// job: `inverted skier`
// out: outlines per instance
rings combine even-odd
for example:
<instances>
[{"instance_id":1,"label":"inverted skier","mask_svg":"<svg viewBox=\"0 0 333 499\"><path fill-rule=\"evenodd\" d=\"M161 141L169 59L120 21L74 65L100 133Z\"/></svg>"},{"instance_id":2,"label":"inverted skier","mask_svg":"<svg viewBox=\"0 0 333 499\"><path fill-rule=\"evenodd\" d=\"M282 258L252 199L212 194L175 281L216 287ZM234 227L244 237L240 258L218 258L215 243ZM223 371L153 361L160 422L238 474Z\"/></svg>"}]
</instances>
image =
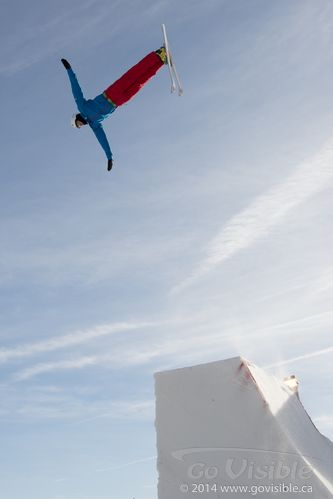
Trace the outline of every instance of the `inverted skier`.
<instances>
[{"instance_id":1,"label":"inverted skier","mask_svg":"<svg viewBox=\"0 0 333 499\"><path fill-rule=\"evenodd\" d=\"M112 152L109 145L108 140L102 126L102 121L115 111L116 108L129 101L158 70L168 61L164 46L159 49L148 54L140 61L104 91L93 99L85 99L77 78L69 62L65 59L61 59L69 77L73 95L76 102L79 113L73 114L71 122L72 126L78 129L85 125L89 125L103 149L108 159L107 170L111 171L113 164Z\"/></svg>"}]
</instances>

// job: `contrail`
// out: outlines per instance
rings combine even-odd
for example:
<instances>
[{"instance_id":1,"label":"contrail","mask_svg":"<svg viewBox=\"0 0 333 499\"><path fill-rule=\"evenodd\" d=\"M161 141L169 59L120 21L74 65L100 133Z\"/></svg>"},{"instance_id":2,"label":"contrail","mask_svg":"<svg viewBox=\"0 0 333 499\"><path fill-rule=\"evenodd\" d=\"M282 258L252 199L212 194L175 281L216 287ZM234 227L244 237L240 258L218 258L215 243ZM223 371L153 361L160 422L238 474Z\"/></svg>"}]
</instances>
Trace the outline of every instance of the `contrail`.
<instances>
[{"instance_id":1,"label":"contrail","mask_svg":"<svg viewBox=\"0 0 333 499\"><path fill-rule=\"evenodd\" d=\"M333 352L333 346L325 349L318 350L310 353L298 356L271 364L263 367L267 369L289 364L300 361L305 360L323 355L325 355Z\"/></svg>"},{"instance_id":2,"label":"contrail","mask_svg":"<svg viewBox=\"0 0 333 499\"><path fill-rule=\"evenodd\" d=\"M293 174L288 177L284 183L271 189L267 192L259 196L244 210L230 219L213 240L208 244L205 257L197 266L189 276L173 288L170 292L175 293L189 286L196 280L205 275L226 260L232 257L238 252L249 247L258 240L269 233L272 228L276 225L294 208L318 192L326 188L332 183L333 175L333 137L322 147L320 151L309 160L304 162L297 166Z\"/></svg>"},{"instance_id":3,"label":"contrail","mask_svg":"<svg viewBox=\"0 0 333 499\"><path fill-rule=\"evenodd\" d=\"M103 472L108 471L119 470L133 465L142 463L153 460L157 459L157 456L153 456L145 458L137 460L136 460L126 463L116 466L112 467L102 468L96 469L97 472Z\"/></svg>"},{"instance_id":4,"label":"contrail","mask_svg":"<svg viewBox=\"0 0 333 499\"><path fill-rule=\"evenodd\" d=\"M96 339L102 337L123 332L161 325L162 321L157 322L151 321L147 321L143 322L124 322L105 324L81 331L76 331L72 333L58 337L54 337L43 341L25 344L9 349L0 349L0 364L16 358L29 357L40 353L49 352L82 344Z\"/></svg>"}]
</instances>

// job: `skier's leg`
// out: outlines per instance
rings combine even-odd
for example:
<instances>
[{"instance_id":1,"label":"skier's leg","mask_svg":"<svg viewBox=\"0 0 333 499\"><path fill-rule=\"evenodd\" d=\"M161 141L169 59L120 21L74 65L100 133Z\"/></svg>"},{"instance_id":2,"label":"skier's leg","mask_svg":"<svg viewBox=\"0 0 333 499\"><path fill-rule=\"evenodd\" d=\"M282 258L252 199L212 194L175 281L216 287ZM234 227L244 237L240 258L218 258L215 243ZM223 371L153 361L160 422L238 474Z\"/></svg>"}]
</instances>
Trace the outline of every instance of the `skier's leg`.
<instances>
[{"instance_id":1,"label":"skier's leg","mask_svg":"<svg viewBox=\"0 0 333 499\"><path fill-rule=\"evenodd\" d=\"M104 91L104 96L118 106L119 106L130 100L142 87L164 64L161 57L155 52L151 52L138 63L129 70L119 79Z\"/></svg>"}]
</instances>

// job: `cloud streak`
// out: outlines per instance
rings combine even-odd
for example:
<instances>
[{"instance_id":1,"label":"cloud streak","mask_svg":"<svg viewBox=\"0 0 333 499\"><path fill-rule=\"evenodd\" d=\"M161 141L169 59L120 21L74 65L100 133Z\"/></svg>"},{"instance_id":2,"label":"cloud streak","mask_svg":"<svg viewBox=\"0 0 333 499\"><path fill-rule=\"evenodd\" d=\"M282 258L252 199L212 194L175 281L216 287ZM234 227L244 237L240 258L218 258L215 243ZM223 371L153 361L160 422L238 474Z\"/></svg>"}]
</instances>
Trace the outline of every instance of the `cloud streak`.
<instances>
[{"instance_id":1,"label":"cloud streak","mask_svg":"<svg viewBox=\"0 0 333 499\"><path fill-rule=\"evenodd\" d=\"M101 472L119 470L134 465L139 464L153 460L154 460L157 458L156 454L155 456L151 456L146 458L135 460L116 466L110 467L100 468L96 469L97 472Z\"/></svg>"},{"instance_id":2,"label":"cloud streak","mask_svg":"<svg viewBox=\"0 0 333 499\"><path fill-rule=\"evenodd\" d=\"M12 387L7 387L2 393L0 404L0 421L6 421L36 419L60 419L71 420L73 425L79 425L88 423L103 419L120 419L153 420L154 414L154 402L152 399L140 398L120 398L116 399L111 396L103 399L99 398L84 397L81 392L77 392L71 388L64 390L60 393L43 393L37 392L31 387L27 387L27 389L22 391Z\"/></svg>"},{"instance_id":3,"label":"cloud streak","mask_svg":"<svg viewBox=\"0 0 333 499\"><path fill-rule=\"evenodd\" d=\"M190 346L188 337L176 339L173 337L157 342L150 338L146 344L135 345L130 348L127 344L114 350L112 354L100 354L92 356L79 356L73 359L54 361L39 363L18 371L13 374L13 380L17 382L25 381L42 374L54 372L59 372L67 370L78 370L83 368L96 366L106 368L117 368L133 367L141 365L146 365L157 359L166 359L172 355L173 360L182 358L185 352L187 356L189 351L201 351L207 345L207 341L214 342L219 344L223 341L223 337L219 334L209 335L205 333L190 339L192 340Z\"/></svg>"},{"instance_id":4,"label":"cloud streak","mask_svg":"<svg viewBox=\"0 0 333 499\"><path fill-rule=\"evenodd\" d=\"M17 382L28 380L39 375L54 372L59 372L69 370L78 370L83 368L96 366L106 368L122 368L147 364L158 358L166 357L172 354L176 356L186 349L186 345L184 341L179 340L172 343L173 344L162 343L148 347L131 349L126 346L122 348L115 350L113 354L89 356L82 356L72 359L41 363L36 364L20 370L13 374L13 380Z\"/></svg>"},{"instance_id":5,"label":"cloud streak","mask_svg":"<svg viewBox=\"0 0 333 499\"><path fill-rule=\"evenodd\" d=\"M11 74L25 69L35 64L48 57L72 43L77 43L89 37L90 43L94 37L88 35L93 35L97 30L102 38L110 36L108 31L103 29L108 23L105 13L105 5L104 9L97 0L85 0L87 1L78 3L59 15L52 17L45 13L43 22L36 23L35 19L29 19L29 12L26 13L26 21L20 27L20 35L14 34L7 38L6 43L0 50L2 63L0 65L0 74ZM113 10L120 8L121 2L114 2ZM111 31L114 34L116 30Z\"/></svg>"},{"instance_id":6,"label":"cloud streak","mask_svg":"<svg viewBox=\"0 0 333 499\"><path fill-rule=\"evenodd\" d=\"M284 183L271 189L266 193L259 196L244 210L230 219L226 225L208 245L205 258L201 261L189 276L172 289L172 293L178 292L191 285L199 278L204 276L213 270L219 265L239 252L248 248L261 238L265 236L292 210L312 196L331 185L333 178L333 138L331 138L315 156L296 167L294 173L287 178Z\"/></svg>"},{"instance_id":7,"label":"cloud streak","mask_svg":"<svg viewBox=\"0 0 333 499\"><path fill-rule=\"evenodd\" d=\"M165 322L144 323L140 325L160 326L158 325L182 326L182 334L180 338L178 327L172 332L157 339L156 335L140 338L129 346L128 341L112 349L112 353L98 353L94 355L84 355L73 358L37 363L12 373L12 380L16 382L26 381L40 375L65 371L73 371L96 366L105 369L120 369L152 364L157 361L163 363L172 361L172 366L183 363L192 363L198 361L209 361L219 352L226 352L230 355L241 354L247 344L252 344L259 338L264 339L278 337L281 344L283 336L289 335L284 341L289 342L290 334L303 333L308 329L328 327L332 322L332 311L321 313L304 317L291 321L269 325L259 328L247 324L241 325L242 337L238 336L239 331L230 325L222 332L224 328L218 323L213 324L208 322L208 318L204 316L199 324L198 319L193 323L185 319ZM329 353L330 349L321 351L275 363L267 367L273 367L317 356L322 353ZM69 337L63 337L61 341L69 346ZM235 339L237 339L237 343L235 351ZM83 340L79 336L78 340Z\"/></svg>"},{"instance_id":8,"label":"cloud streak","mask_svg":"<svg viewBox=\"0 0 333 499\"><path fill-rule=\"evenodd\" d=\"M318 350L310 353L298 356L265 366L263 367L266 369L278 367L285 365L291 364L297 362L310 359L316 357L333 353L333 346L327 348Z\"/></svg>"},{"instance_id":9,"label":"cloud streak","mask_svg":"<svg viewBox=\"0 0 333 499\"><path fill-rule=\"evenodd\" d=\"M40 363L22 370L14 375L14 381L23 381L34 377L38 375L46 373L55 371L72 370L81 369L85 367L92 366L97 364L104 360L103 356L85 356L70 360L56 361L54 362Z\"/></svg>"},{"instance_id":10,"label":"cloud streak","mask_svg":"<svg viewBox=\"0 0 333 499\"><path fill-rule=\"evenodd\" d=\"M80 330L67 335L64 335L58 338L56 337L43 341L31 343L8 349L0 349L0 363L4 363L14 359L28 357L42 353L51 352L57 350L79 345L110 335L146 328L163 325L163 321L147 321L145 322L125 322L113 323L97 326L88 330L80 331Z\"/></svg>"}]
</instances>

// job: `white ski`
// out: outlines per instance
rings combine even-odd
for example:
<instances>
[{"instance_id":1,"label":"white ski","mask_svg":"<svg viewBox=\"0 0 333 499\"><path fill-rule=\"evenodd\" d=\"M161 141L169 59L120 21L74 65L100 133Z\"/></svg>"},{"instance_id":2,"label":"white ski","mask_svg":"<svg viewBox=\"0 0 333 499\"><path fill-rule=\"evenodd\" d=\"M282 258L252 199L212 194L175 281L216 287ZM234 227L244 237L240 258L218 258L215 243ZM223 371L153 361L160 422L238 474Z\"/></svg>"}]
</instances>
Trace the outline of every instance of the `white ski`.
<instances>
[{"instance_id":1,"label":"white ski","mask_svg":"<svg viewBox=\"0 0 333 499\"><path fill-rule=\"evenodd\" d=\"M172 55L170 49L170 47L167 36L165 24L162 24L162 30L164 42L165 49L166 49L167 60L169 72L171 83L171 93L175 92L177 88L178 90L178 94L180 97L183 93L183 89Z\"/></svg>"}]
</instances>

